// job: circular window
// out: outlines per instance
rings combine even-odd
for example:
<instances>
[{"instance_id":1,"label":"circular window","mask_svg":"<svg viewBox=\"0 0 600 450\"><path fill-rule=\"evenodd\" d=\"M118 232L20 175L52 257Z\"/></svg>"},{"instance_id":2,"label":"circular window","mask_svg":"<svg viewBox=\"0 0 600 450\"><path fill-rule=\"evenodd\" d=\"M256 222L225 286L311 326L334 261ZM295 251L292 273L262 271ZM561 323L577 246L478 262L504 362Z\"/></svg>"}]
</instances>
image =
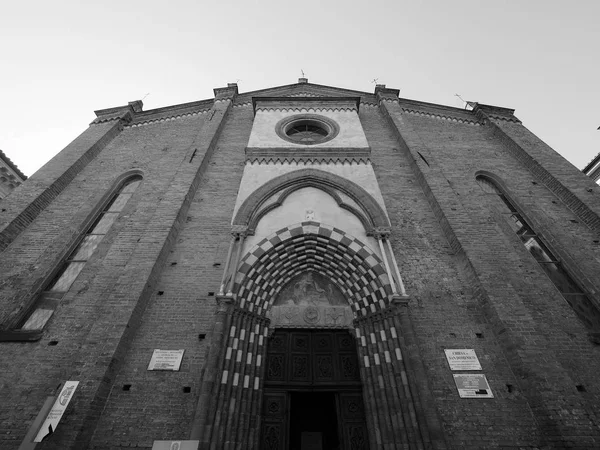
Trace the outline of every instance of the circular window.
<instances>
[{"instance_id":1,"label":"circular window","mask_svg":"<svg viewBox=\"0 0 600 450\"><path fill-rule=\"evenodd\" d=\"M277 124L276 130L278 135L285 140L291 142L304 145L312 145L322 143L331 140L337 135L339 130L337 124L330 119L322 116L310 115L299 115L285 118Z\"/></svg>"}]
</instances>

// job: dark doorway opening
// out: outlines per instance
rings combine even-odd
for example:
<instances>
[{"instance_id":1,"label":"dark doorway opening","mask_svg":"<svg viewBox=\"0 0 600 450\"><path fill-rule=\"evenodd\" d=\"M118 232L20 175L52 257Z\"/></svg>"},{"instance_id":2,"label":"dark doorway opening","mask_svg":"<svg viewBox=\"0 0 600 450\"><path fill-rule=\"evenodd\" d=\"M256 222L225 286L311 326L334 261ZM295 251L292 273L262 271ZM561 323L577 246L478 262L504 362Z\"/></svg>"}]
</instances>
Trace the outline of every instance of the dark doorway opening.
<instances>
[{"instance_id":1,"label":"dark doorway opening","mask_svg":"<svg viewBox=\"0 0 600 450\"><path fill-rule=\"evenodd\" d=\"M315 393L299 392L291 392L291 399L289 450L337 450L341 448L339 439L337 413L335 394L331 392L319 392Z\"/></svg>"}]
</instances>

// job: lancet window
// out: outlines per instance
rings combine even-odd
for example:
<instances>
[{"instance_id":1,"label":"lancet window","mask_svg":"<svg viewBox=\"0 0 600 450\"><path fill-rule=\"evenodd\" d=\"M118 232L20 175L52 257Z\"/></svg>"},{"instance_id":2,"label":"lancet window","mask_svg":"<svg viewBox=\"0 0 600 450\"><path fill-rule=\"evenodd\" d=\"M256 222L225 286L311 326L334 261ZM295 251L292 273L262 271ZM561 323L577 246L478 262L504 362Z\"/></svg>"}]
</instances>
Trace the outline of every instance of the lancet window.
<instances>
[{"instance_id":1,"label":"lancet window","mask_svg":"<svg viewBox=\"0 0 600 450\"><path fill-rule=\"evenodd\" d=\"M52 315L58 303L69 290L76 279L94 253L121 213L142 180L141 176L135 176L126 180L117 192L100 212L75 248L63 263L60 269L38 298L32 311L25 319L20 329L26 331L42 330Z\"/></svg>"},{"instance_id":2,"label":"lancet window","mask_svg":"<svg viewBox=\"0 0 600 450\"><path fill-rule=\"evenodd\" d=\"M578 284L568 273L562 263L550 250L518 211L511 200L497 185L493 180L485 176L479 175L476 179L483 191L489 194L490 202L494 203L496 208L505 215L511 228L519 237L521 241L562 295L584 323L591 327L597 326L600 322L600 314Z\"/></svg>"}]
</instances>

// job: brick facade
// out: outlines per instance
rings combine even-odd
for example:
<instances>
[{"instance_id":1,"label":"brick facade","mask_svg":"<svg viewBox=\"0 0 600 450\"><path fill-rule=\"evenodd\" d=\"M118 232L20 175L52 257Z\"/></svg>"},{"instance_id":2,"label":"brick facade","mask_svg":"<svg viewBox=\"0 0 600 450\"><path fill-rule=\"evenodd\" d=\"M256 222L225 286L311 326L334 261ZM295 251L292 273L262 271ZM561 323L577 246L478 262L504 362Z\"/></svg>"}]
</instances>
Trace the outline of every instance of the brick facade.
<instances>
[{"instance_id":1,"label":"brick facade","mask_svg":"<svg viewBox=\"0 0 600 450\"><path fill-rule=\"evenodd\" d=\"M299 258L309 247L313 270L334 273L348 298L357 315L351 330L357 344L370 448L523 448L600 448L600 327L583 324L475 179L481 174L493 177L596 308L600 309L600 187L528 131L509 109L478 104L470 111L398 98L398 92L378 85L374 94L304 83L239 94L236 85L215 89L215 98L144 112L140 101L97 112L98 118L64 150L0 203L0 448L17 450L47 397L57 395L66 379L81 382L56 431L36 447L40 449L150 449L156 440L198 440L201 448L259 448L264 363L270 334L268 317L248 307L248 292L259 292L267 306L275 289L281 289L286 257ZM289 149L261 149L260 158L247 147L253 128L256 98L294 98L294 114L302 114L302 97L314 105L320 98L357 98L357 114L369 147L357 160L352 148L338 148L332 160L320 158L317 149L296 160ZM250 249L244 247L248 224L262 220L279 205L260 207L262 200L296 184L349 194L337 203L354 202L369 222L371 241L356 241L310 220L279 231ZM19 327L121 180L133 173L143 176L142 183L58 306L44 330L25 334ZM443 349L474 349L495 398L469 399L459 397ZM294 169L243 197L250 200L233 214L246 164L294 165ZM319 175L323 165L370 164L377 182L377 197L339 175ZM186 349L180 371L148 371L147 366L154 349ZM301 272L302 264L293 262L287 280ZM272 247L274 266L262 257Z\"/></svg>"}]
</instances>

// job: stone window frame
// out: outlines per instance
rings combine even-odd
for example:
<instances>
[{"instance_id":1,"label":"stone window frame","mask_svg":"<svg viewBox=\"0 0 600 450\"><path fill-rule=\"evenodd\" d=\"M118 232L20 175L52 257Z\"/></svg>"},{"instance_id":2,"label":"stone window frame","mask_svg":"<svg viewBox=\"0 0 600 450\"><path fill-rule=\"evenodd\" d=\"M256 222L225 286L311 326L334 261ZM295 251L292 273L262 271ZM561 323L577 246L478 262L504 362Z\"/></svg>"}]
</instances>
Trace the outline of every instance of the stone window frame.
<instances>
[{"instance_id":1,"label":"stone window frame","mask_svg":"<svg viewBox=\"0 0 600 450\"><path fill-rule=\"evenodd\" d=\"M545 238L538 233L529 218L524 214L523 210L513 198L498 177L488 172L480 171L475 174L475 181L486 196L497 196L501 201L488 202L489 206L499 211L506 218L507 224L509 220L521 225L521 230L515 232L514 223L510 222L510 227L515 233L530 255L535 260L542 271L580 320L595 336L600 328L600 313L591 296L584 286L574 275L563 259L559 256L557 252L551 249ZM566 281L580 292L566 292L551 275L550 266L554 266L557 273L562 273ZM486 191L480 179L490 186L495 192ZM574 306L573 296L579 296L581 305ZM596 324L590 319L584 310L594 315ZM539 249L538 256L531 249ZM505 211L501 211L503 203Z\"/></svg>"},{"instance_id":2,"label":"stone window frame","mask_svg":"<svg viewBox=\"0 0 600 450\"><path fill-rule=\"evenodd\" d=\"M135 193L144 179L142 171L134 170L120 176L105 195L91 215L91 220L86 220L87 225L85 229L69 247L65 255L55 267L42 285L43 289L35 296L35 300L19 316L16 326L7 330L0 330L0 341L38 341L42 336L56 309L65 295L69 292L73 284L87 263L94 255L103 239L110 231L121 216ZM52 289L60 280L69 265L80 251L87 237L101 235L85 260L84 265L64 290L56 290ZM27 329L23 328L35 312L41 309L51 310L50 314L46 317L41 327L34 329ZM115 218L102 235L94 232L100 221L108 214L115 214ZM118 211L110 211L118 198L124 194L128 197ZM127 191L127 187L137 182L136 186Z\"/></svg>"},{"instance_id":3,"label":"stone window frame","mask_svg":"<svg viewBox=\"0 0 600 450\"><path fill-rule=\"evenodd\" d=\"M307 146L317 145L331 141L339 134L340 128L338 124L332 118L317 114L296 114L294 115L285 117L278 122L275 127L275 131L280 138L290 143ZM315 126L319 126L327 131L327 135L315 142L302 142L289 137L287 133L295 124L303 123L304 122L314 124Z\"/></svg>"}]
</instances>

